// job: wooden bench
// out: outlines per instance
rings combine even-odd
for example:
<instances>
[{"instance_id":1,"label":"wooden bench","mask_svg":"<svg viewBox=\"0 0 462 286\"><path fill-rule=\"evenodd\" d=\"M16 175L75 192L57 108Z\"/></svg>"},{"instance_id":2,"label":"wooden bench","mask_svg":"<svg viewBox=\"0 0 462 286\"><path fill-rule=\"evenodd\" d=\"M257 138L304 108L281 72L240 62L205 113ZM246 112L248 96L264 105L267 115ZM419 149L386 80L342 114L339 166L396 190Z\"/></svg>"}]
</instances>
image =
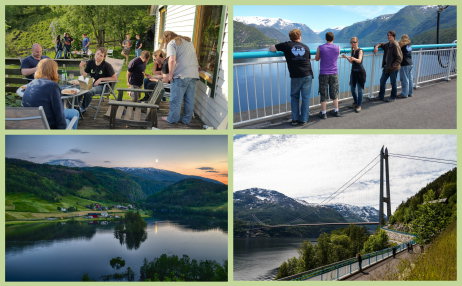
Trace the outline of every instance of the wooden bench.
<instances>
[{"instance_id":1,"label":"wooden bench","mask_svg":"<svg viewBox=\"0 0 462 286\"><path fill-rule=\"evenodd\" d=\"M117 100L110 100L109 103L110 106L106 114L109 118L110 128L115 128L116 123L123 123L131 126L142 127L149 129L158 126L158 114L159 104L164 92L163 82L159 81L154 90L136 89L131 89L125 88L117 89L118 93L118 97ZM143 102L139 103L140 102L124 101L122 100L124 92L134 92L145 93L149 98L147 103Z\"/></svg>"}]
</instances>

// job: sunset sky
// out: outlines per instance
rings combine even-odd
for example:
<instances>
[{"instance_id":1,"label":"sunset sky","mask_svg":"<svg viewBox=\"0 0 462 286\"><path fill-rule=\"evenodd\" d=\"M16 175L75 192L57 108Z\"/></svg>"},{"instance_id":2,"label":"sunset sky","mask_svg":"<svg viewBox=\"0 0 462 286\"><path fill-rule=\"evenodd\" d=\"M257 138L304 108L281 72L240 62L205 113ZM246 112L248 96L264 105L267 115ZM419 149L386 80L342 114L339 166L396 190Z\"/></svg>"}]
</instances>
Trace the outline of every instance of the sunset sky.
<instances>
[{"instance_id":1,"label":"sunset sky","mask_svg":"<svg viewBox=\"0 0 462 286\"><path fill-rule=\"evenodd\" d=\"M143 135L83 135L73 136L67 135L7 135L6 140L6 157L21 159L38 163L43 163L58 159L73 159L80 160L90 166L115 167L148 167L167 170L189 175L201 176L219 181L228 184L227 136L200 136L178 135L154 135L149 136Z\"/></svg>"}]
</instances>

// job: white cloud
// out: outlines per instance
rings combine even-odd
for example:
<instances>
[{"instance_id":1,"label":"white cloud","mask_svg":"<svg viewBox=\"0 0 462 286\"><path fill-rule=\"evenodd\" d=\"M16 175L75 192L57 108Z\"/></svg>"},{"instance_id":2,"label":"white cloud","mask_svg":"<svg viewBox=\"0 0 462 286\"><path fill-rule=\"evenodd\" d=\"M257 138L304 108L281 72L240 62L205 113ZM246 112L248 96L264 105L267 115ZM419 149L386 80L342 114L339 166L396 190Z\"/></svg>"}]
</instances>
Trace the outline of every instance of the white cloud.
<instances>
[{"instance_id":1,"label":"white cloud","mask_svg":"<svg viewBox=\"0 0 462 286\"><path fill-rule=\"evenodd\" d=\"M395 13L399 10L405 6L388 6L368 5L365 5L361 6L336 6L347 13L354 13L362 17L367 19L371 19L385 14L390 14Z\"/></svg>"},{"instance_id":2,"label":"white cloud","mask_svg":"<svg viewBox=\"0 0 462 286\"><path fill-rule=\"evenodd\" d=\"M337 190L362 169L378 155L382 146L386 146L390 153L456 160L456 136L450 135L250 135L236 138L234 142L234 191L255 187L272 189L292 197L303 198L310 202L319 203L328 195ZM393 210L402 201L414 194L431 181L455 166L390 157L390 181ZM378 206L379 186L379 164L372 169L344 193L332 201L360 205L367 205Z\"/></svg>"}]
</instances>

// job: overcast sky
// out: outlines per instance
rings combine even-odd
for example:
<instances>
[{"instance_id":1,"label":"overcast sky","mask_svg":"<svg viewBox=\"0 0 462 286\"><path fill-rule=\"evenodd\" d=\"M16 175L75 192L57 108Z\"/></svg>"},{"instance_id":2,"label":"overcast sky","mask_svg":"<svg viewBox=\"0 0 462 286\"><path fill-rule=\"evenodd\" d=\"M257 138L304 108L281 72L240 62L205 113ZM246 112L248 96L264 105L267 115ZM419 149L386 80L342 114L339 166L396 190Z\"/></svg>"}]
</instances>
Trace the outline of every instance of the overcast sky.
<instances>
[{"instance_id":1,"label":"overcast sky","mask_svg":"<svg viewBox=\"0 0 462 286\"><path fill-rule=\"evenodd\" d=\"M233 181L234 191L255 187L275 190L293 198L302 198L311 203L320 203L329 195L340 188L365 167L380 153L380 149L385 145L390 153L418 156L452 160L456 160L456 136L452 135L248 135L244 136L240 135L234 138L234 177ZM403 201L417 192L428 183L456 166L443 164L390 157L389 161L390 169L390 184L393 210ZM331 203L344 203L363 206L367 205L378 207L379 187L379 163Z\"/></svg>"},{"instance_id":2,"label":"overcast sky","mask_svg":"<svg viewBox=\"0 0 462 286\"><path fill-rule=\"evenodd\" d=\"M266 5L250 6L234 6L234 16L259 16L271 18L281 18L295 22L305 24L313 30L318 32L328 28L343 27L351 25L354 23L374 18L381 15L395 13L405 6L401 5L365 5L359 6L347 5L326 5L322 6L310 5L299 6L291 5L282 5L276 6Z\"/></svg>"},{"instance_id":3,"label":"overcast sky","mask_svg":"<svg viewBox=\"0 0 462 286\"><path fill-rule=\"evenodd\" d=\"M57 159L73 159L80 160L91 166L114 167L149 167L168 170L188 175L195 175L214 179L224 183L228 182L227 143L227 136L156 135L152 136L101 135L30 135L6 135L6 157L21 159L38 163L43 163Z\"/></svg>"}]
</instances>

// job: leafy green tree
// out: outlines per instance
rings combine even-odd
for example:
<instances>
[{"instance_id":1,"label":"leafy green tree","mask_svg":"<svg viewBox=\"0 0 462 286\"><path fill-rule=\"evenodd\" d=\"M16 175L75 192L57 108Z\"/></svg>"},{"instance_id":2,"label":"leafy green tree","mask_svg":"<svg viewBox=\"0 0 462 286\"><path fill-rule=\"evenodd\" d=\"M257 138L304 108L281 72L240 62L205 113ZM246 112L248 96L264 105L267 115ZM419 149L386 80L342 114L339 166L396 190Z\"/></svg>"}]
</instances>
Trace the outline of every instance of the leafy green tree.
<instances>
[{"instance_id":1,"label":"leafy green tree","mask_svg":"<svg viewBox=\"0 0 462 286\"><path fill-rule=\"evenodd\" d=\"M316 259L316 252L315 248L311 242L309 241L303 241L302 246L298 249L299 257L299 266L301 271L306 271L314 268L318 265L318 261Z\"/></svg>"},{"instance_id":2,"label":"leafy green tree","mask_svg":"<svg viewBox=\"0 0 462 286\"><path fill-rule=\"evenodd\" d=\"M112 268L117 269L119 269L125 266L125 260L121 257L115 257L110 260L110 264Z\"/></svg>"},{"instance_id":3,"label":"leafy green tree","mask_svg":"<svg viewBox=\"0 0 462 286\"><path fill-rule=\"evenodd\" d=\"M387 235L385 231L381 229L378 229L374 235L369 236L369 237L364 244L363 251L361 252L366 253L377 251L388 247L389 247L389 240Z\"/></svg>"},{"instance_id":4,"label":"leafy green tree","mask_svg":"<svg viewBox=\"0 0 462 286\"><path fill-rule=\"evenodd\" d=\"M418 207L416 214L416 219L412 223L412 228L417 237L419 243L426 244L430 242L443 230L444 230L449 223L451 214L450 212L446 212L444 208L441 207L441 203L428 203L435 199L436 195L433 190L429 190L424 196L424 203Z\"/></svg>"}]
</instances>

